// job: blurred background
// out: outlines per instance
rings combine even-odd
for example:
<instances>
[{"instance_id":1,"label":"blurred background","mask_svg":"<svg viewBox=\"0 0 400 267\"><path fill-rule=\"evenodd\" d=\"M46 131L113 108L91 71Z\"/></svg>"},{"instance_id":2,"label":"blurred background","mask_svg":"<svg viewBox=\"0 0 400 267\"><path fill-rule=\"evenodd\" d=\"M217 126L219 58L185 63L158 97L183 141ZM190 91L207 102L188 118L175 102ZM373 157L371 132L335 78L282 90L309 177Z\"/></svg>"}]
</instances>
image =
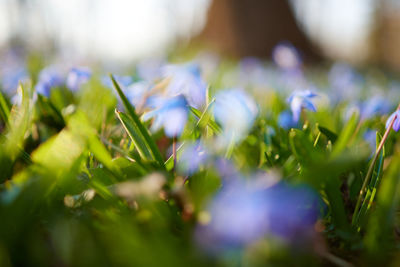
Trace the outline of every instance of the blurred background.
<instances>
[{"instance_id":1,"label":"blurred background","mask_svg":"<svg viewBox=\"0 0 400 267\"><path fill-rule=\"evenodd\" d=\"M81 0L0 0L0 48L4 50L16 46L40 52L46 55L57 55L62 58L94 60L108 64L129 64L142 59L152 57L164 57L177 49L188 48L203 48L212 49L231 57L259 56L265 58L270 58L273 47L281 41L289 41L300 50L306 60L320 60L329 59L343 61L358 65L375 64L396 71L400 70L400 15L400 2L395 0L285 0L213 0Z\"/></svg>"}]
</instances>

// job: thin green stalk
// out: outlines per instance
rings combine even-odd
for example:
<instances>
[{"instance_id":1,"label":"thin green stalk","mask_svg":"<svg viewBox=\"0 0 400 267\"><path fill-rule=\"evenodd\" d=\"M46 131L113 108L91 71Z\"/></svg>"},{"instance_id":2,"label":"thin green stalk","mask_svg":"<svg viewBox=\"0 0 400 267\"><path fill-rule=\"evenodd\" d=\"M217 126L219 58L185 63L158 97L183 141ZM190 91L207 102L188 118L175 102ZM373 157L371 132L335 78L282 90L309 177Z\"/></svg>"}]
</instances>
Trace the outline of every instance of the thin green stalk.
<instances>
[{"instance_id":1,"label":"thin green stalk","mask_svg":"<svg viewBox=\"0 0 400 267\"><path fill-rule=\"evenodd\" d=\"M353 215L352 219L352 223L354 224L356 216L361 204L362 197L364 194L366 188L371 176L374 169L375 164L384 145L386 141L392 127L397 117L397 115L395 115L389 126L386 130L377 149L370 165L368 171L366 175L359 194L356 205ZM398 111L400 108L400 104L397 109Z\"/></svg>"},{"instance_id":2,"label":"thin green stalk","mask_svg":"<svg viewBox=\"0 0 400 267\"><path fill-rule=\"evenodd\" d=\"M176 144L177 142L176 137L173 137L173 149L172 147L173 151L173 172L175 172L177 168L176 163L177 165L177 151Z\"/></svg>"}]
</instances>

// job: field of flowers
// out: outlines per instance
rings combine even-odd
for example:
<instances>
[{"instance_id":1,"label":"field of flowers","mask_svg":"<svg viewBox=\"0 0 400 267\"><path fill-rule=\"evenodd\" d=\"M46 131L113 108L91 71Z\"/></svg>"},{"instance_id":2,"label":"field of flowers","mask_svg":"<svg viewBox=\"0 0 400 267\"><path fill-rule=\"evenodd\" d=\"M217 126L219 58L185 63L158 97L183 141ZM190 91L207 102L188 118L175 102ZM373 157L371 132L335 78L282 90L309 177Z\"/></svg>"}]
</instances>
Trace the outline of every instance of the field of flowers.
<instances>
[{"instance_id":1,"label":"field of flowers","mask_svg":"<svg viewBox=\"0 0 400 267\"><path fill-rule=\"evenodd\" d=\"M397 266L400 259L400 226L397 219L400 194L400 145L397 132L400 127L400 112L397 107L400 100L400 83L391 75L374 68L358 70L341 63L317 66L304 66L298 53L289 43L276 46L271 63L248 57L238 62L220 58L210 53L202 53L188 61L151 60L140 62L124 73L109 74L99 69L80 66L68 67L57 64L39 65L34 58L22 59L10 51L0 58L0 266L359 266Z\"/></svg>"}]
</instances>

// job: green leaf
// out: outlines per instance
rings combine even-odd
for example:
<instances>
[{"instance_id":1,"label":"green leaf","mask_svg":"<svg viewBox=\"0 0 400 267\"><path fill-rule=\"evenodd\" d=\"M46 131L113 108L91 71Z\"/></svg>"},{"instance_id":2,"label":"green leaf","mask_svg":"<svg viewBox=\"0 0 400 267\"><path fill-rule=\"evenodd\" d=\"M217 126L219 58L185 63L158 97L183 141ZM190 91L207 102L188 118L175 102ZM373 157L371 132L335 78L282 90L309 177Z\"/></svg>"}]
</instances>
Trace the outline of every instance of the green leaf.
<instances>
[{"instance_id":1,"label":"green leaf","mask_svg":"<svg viewBox=\"0 0 400 267\"><path fill-rule=\"evenodd\" d=\"M139 139L144 139L144 143L147 145L152 156L159 164L160 166L164 167L164 162L160 152L154 141L150 135L147 129L144 127L135 111L134 107L129 101L126 97L122 90L114 78L112 74L109 74L115 89L120 97L125 109L127 113L131 119L131 130L137 129L131 134L135 134L135 140L140 143ZM143 153L145 152L143 147L141 147ZM126 115L122 117L127 117ZM133 136L130 137L133 138Z\"/></svg>"},{"instance_id":2,"label":"green leaf","mask_svg":"<svg viewBox=\"0 0 400 267\"><path fill-rule=\"evenodd\" d=\"M367 226L367 233L364 240L370 259L379 262L385 259L395 246L393 234L394 230L395 215L398 208L400 197L400 182L399 178L400 168L400 149L397 147L389 167L382 180L382 184L378 191L376 209L372 214Z\"/></svg>"},{"instance_id":3,"label":"green leaf","mask_svg":"<svg viewBox=\"0 0 400 267\"><path fill-rule=\"evenodd\" d=\"M132 120L132 119L125 114L121 112L116 110L116 113L118 118L134 144L141 157L146 160L153 160L153 158L149 150L143 137L140 133L139 130L136 125Z\"/></svg>"},{"instance_id":4,"label":"green leaf","mask_svg":"<svg viewBox=\"0 0 400 267\"><path fill-rule=\"evenodd\" d=\"M167 171L168 171L172 170L174 166L174 162L173 155L171 155L165 163L165 167ZM179 159L180 152L187 146L187 142L184 141L177 149L177 156Z\"/></svg>"},{"instance_id":5,"label":"green leaf","mask_svg":"<svg viewBox=\"0 0 400 267\"><path fill-rule=\"evenodd\" d=\"M210 127L214 131L218 133L222 132L221 131L219 127L216 123L211 120L211 109L214 103L215 103L215 99L214 99L210 101L210 102L207 106L203 112L200 111L192 107L191 108L192 111L199 119L196 124L196 129L197 127L201 128L205 128L208 124ZM171 155L165 163L165 166L167 170L172 170L173 168L173 155ZM177 149L178 157L179 159L179 152L184 149L187 145L187 142L184 141ZM210 125L214 123L215 125L213 126ZM193 134L194 130L190 133Z\"/></svg>"},{"instance_id":6,"label":"green leaf","mask_svg":"<svg viewBox=\"0 0 400 267\"><path fill-rule=\"evenodd\" d=\"M352 138L356 132L357 127L359 119L359 117L357 113L353 113L353 114L340 134L333 148L332 155L334 157L338 156L341 152L343 152L348 145Z\"/></svg>"},{"instance_id":7,"label":"green leaf","mask_svg":"<svg viewBox=\"0 0 400 267\"><path fill-rule=\"evenodd\" d=\"M24 149L25 139L30 128L32 123L33 111L33 106L31 100L29 96L30 94L29 90L20 84L18 90L22 90L22 101L20 106L14 106L10 114L9 115L7 132L0 141L1 148L0 157L0 182L1 182L7 179L11 176L14 163L18 157ZM24 157L27 155L24 153Z\"/></svg>"},{"instance_id":8,"label":"green leaf","mask_svg":"<svg viewBox=\"0 0 400 267\"><path fill-rule=\"evenodd\" d=\"M109 88L105 88L98 80L94 79L89 81L91 82L84 84L80 94L78 109L86 114L87 118L91 119L87 122L91 125L96 129L99 129L103 122L104 124L108 114L112 116L112 112L116 104L116 99L112 92Z\"/></svg>"},{"instance_id":9,"label":"green leaf","mask_svg":"<svg viewBox=\"0 0 400 267\"><path fill-rule=\"evenodd\" d=\"M298 129L291 129L289 133L289 143L293 153L299 162L304 163L309 163L317 161L320 157L320 151L316 146L315 148L313 144L310 140L305 132Z\"/></svg>"},{"instance_id":10,"label":"green leaf","mask_svg":"<svg viewBox=\"0 0 400 267\"><path fill-rule=\"evenodd\" d=\"M65 122L63 117L60 111L46 98L39 94L38 95L38 100L37 105L39 108L39 110L43 117L44 117L43 120L48 120L48 118L52 118L52 121L55 125L56 126L61 129L65 126Z\"/></svg>"},{"instance_id":11,"label":"green leaf","mask_svg":"<svg viewBox=\"0 0 400 267\"><path fill-rule=\"evenodd\" d=\"M4 96L2 92L0 92L0 116L3 121L7 126L9 122L10 113L10 109Z\"/></svg>"},{"instance_id":12,"label":"green leaf","mask_svg":"<svg viewBox=\"0 0 400 267\"><path fill-rule=\"evenodd\" d=\"M371 179L367 188L366 194L360 209L357 214L353 223L357 228L362 227L365 223L366 217L371 208L371 204L373 203L380 181L382 174L383 165L385 156L385 146L383 146L379 156L376 164L375 164ZM381 141L382 137L377 131L376 136L376 143L377 149Z\"/></svg>"},{"instance_id":13,"label":"green leaf","mask_svg":"<svg viewBox=\"0 0 400 267\"><path fill-rule=\"evenodd\" d=\"M207 112L203 112L203 113L199 110L193 107L190 107L191 112L197 117L201 120L201 125L208 125L213 131L217 133L221 133L222 131L221 129L215 121L211 119L211 114ZM213 101L207 106L206 111L210 108L214 101Z\"/></svg>"},{"instance_id":14,"label":"green leaf","mask_svg":"<svg viewBox=\"0 0 400 267\"><path fill-rule=\"evenodd\" d=\"M319 125L318 124L318 128L321 133L325 135L328 139L329 141L330 139L333 145L336 141L338 137L336 133L333 132L326 128Z\"/></svg>"}]
</instances>

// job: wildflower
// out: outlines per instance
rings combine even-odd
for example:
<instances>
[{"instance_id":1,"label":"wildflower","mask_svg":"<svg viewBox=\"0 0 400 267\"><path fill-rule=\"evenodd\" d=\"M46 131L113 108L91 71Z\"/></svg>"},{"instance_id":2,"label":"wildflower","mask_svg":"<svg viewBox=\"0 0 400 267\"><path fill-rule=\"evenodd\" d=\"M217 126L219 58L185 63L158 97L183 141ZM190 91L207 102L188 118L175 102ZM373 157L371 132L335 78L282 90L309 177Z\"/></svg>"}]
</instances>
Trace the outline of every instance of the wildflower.
<instances>
[{"instance_id":1,"label":"wildflower","mask_svg":"<svg viewBox=\"0 0 400 267\"><path fill-rule=\"evenodd\" d=\"M208 156L207 152L204 147L200 142L195 142L195 143L187 145L183 150L179 158L179 162L178 167L179 171L187 175L191 175L197 171L200 167L202 165L206 163Z\"/></svg>"},{"instance_id":2,"label":"wildflower","mask_svg":"<svg viewBox=\"0 0 400 267\"><path fill-rule=\"evenodd\" d=\"M272 54L272 57L275 63L281 68L287 70L296 69L300 67L301 63L300 55L299 54L295 47L291 44L287 42L282 42L275 47Z\"/></svg>"},{"instance_id":3,"label":"wildflower","mask_svg":"<svg viewBox=\"0 0 400 267\"><path fill-rule=\"evenodd\" d=\"M294 91L288 99L292 111L293 117L293 121L298 123L302 109L306 109L310 110L314 112L316 111L316 109L314 105L311 101L311 97L312 98L318 95L308 90L304 90L306 91Z\"/></svg>"},{"instance_id":4,"label":"wildflower","mask_svg":"<svg viewBox=\"0 0 400 267\"><path fill-rule=\"evenodd\" d=\"M369 118L377 114L381 115L385 114L389 111L390 107L390 102L385 98L379 95L376 95L370 98L361 105L360 112L362 118Z\"/></svg>"},{"instance_id":5,"label":"wildflower","mask_svg":"<svg viewBox=\"0 0 400 267\"><path fill-rule=\"evenodd\" d=\"M387 119L386 124L386 129L389 128L389 127L393 120L394 120L393 127L392 125L393 130L397 132L400 128L400 110L396 110L395 112L391 114L391 116Z\"/></svg>"},{"instance_id":6,"label":"wildflower","mask_svg":"<svg viewBox=\"0 0 400 267\"><path fill-rule=\"evenodd\" d=\"M364 139L368 144L371 149L371 151L375 152L376 148L376 131L372 130L368 130L364 133L363 137Z\"/></svg>"},{"instance_id":7,"label":"wildflower","mask_svg":"<svg viewBox=\"0 0 400 267\"><path fill-rule=\"evenodd\" d=\"M66 85L71 91L75 92L84 84L89 81L90 78L92 73L90 69L83 67L79 67L81 68L72 68L69 73L67 77Z\"/></svg>"},{"instance_id":8,"label":"wildflower","mask_svg":"<svg viewBox=\"0 0 400 267\"><path fill-rule=\"evenodd\" d=\"M176 65L168 65L163 68L163 77L170 79L168 84L166 88L166 93L171 96L182 94L186 99L191 106L198 108L204 106L206 98L206 91L207 85L202 79L200 74L200 70L198 66L193 64L180 66Z\"/></svg>"},{"instance_id":9,"label":"wildflower","mask_svg":"<svg viewBox=\"0 0 400 267\"><path fill-rule=\"evenodd\" d=\"M297 127L298 123L294 121L293 116L292 116L290 111L286 110L280 113L278 117L278 125L284 129L286 130Z\"/></svg>"},{"instance_id":10,"label":"wildflower","mask_svg":"<svg viewBox=\"0 0 400 267\"><path fill-rule=\"evenodd\" d=\"M64 83L63 79L59 73L58 74L57 70L52 67L47 67L40 72L38 81L35 88L37 93L45 96L49 97L51 88L55 87L60 86Z\"/></svg>"},{"instance_id":11,"label":"wildflower","mask_svg":"<svg viewBox=\"0 0 400 267\"><path fill-rule=\"evenodd\" d=\"M136 67L137 76L142 80L150 82L152 82L156 80L161 78L162 67L164 66L164 60L162 59L149 59L142 61L137 64Z\"/></svg>"},{"instance_id":12,"label":"wildflower","mask_svg":"<svg viewBox=\"0 0 400 267\"><path fill-rule=\"evenodd\" d=\"M214 162L214 166L218 174L221 178L222 181L225 181L230 182L234 180L238 181L238 180L242 179L241 174L232 161L222 157L216 157Z\"/></svg>"},{"instance_id":13,"label":"wildflower","mask_svg":"<svg viewBox=\"0 0 400 267\"><path fill-rule=\"evenodd\" d=\"M143 115L143 120L148 120L151 118L155 118L151 128L152 131L156 131L163 127L166 135L169 137L174 137L178 136L182 133L188 117L188 105L186 99L181 95L179 95L174 97L166 99L160 98L156 100L157 104L157 108L154 110L147 113Z\"/></svg>"},{"instance_id":14,"label":"wildflower","mask_svg":"<svg viewBox=\"0 0 400 267\"><path fill-rule=\"evenodd\" d=\"M122 89L126 87L127 87L133 83L133 78L130 76L125 76L113 75L114 78L118 84ZM113 84L111 80L108 76L104 76L102 79L102 83L106 86L110 88L113 88Z\"/></svg>"},{"instance_id":15,"label":"wildflower","mask_svg":"<svg viewBox=\"0 0 400 267\"><path fill-rule=\"evenodd\" d=\"M10 97L14 96L17 92L18 87L20 82L24 83L29 80L29 74L26 68L21 52L18 48L16 49L12 49L8 51L1 57L0 62L0 79L1 89Z\"/></svg>"},{"instance_id":16,"label":"wildflower","mask_svg":"<svg viewBox=\"0 0 400 267\"><path fill-rule=\"evenodd\" d=\"M5 92L9 95L12 95L16 93L18 86L19 82L23 82L28 80L29 78L27 70L23 67L18 67L20 68L13 69L9 69L2 75L1 82L1 86L4 91Z\"/></svg>"},{"instance_id":17,"label":"wildflower","mask_svg":"<svg viewBox=\"0 0 400 267\"><path fill-rule=\"evenodd\" d=\"M214 114L216 121L223 127L223 137L227 138L228 143L231 140L235 142L240 140L251 128L258 112L258 109L254 100L241 89L229 89L218 92L215 98Z\"/></svg>"},{"instance_id":18,"label":"wildflower","mask_svg":"<svg viewBox=\"0 0 400 267\"><path fill-rule=\"evenodd\" d=\"M225 184L222 189L211 202L208 211L210 215L210 221L203 225L199 225L196 231L196 239L199 244L206 249L217 252L222 249L239 248L250 244L265 237L274 237L288 242L295 240L299 237L308 237L314 233L313 226L318 218L321 203L319 198L315 192L306 186L298 186L294 187L282 182L274 183L273 185L269 184L270 177L264 175L264 181L259 181L259 179L252 179L251 182L236 181Z\"/></svg>"},{"instance_id":19,"label":"wildflower","mask_svg":"<svg viewBox=\"0 0 400 267\"><path fill-rule=\"evenodd\" d=\"M131 104L135 106L138 110L140 110L144 107L145 107L148 102L148 94L150 93L151 85L146 81L140 81L138 82L133 83L129 86L124 88L123 90L127 98Z\"/></svg>"},{"instance_id":20,"label":"wildflower","mask_svg":"<svg viewBox=\"0 0 400 267\"><path fill-rule=\"evenodd\" d=\"M331 98L337 104L341 99L354 100L357 95L360 91L363 85L363 80L360 74L357 73L350 65L342 63L335 63L331 68L328 75L329 82L332 89Z\"/></svg>"},{"instance_id":21,"label":"wildflower","mask_svg":"<svg viewBox=\"0 0 400 267\"><path fill-rule=\"evenodd\" d=\"M263 65L262 61L256 58L248 57L241 60L238 66L238 71L239 84L242 86L249 86L258 88L259 87L263 87L263 90L267 86L270 80L269 74L267 69Z\"/></svg>"}]
</instances>

